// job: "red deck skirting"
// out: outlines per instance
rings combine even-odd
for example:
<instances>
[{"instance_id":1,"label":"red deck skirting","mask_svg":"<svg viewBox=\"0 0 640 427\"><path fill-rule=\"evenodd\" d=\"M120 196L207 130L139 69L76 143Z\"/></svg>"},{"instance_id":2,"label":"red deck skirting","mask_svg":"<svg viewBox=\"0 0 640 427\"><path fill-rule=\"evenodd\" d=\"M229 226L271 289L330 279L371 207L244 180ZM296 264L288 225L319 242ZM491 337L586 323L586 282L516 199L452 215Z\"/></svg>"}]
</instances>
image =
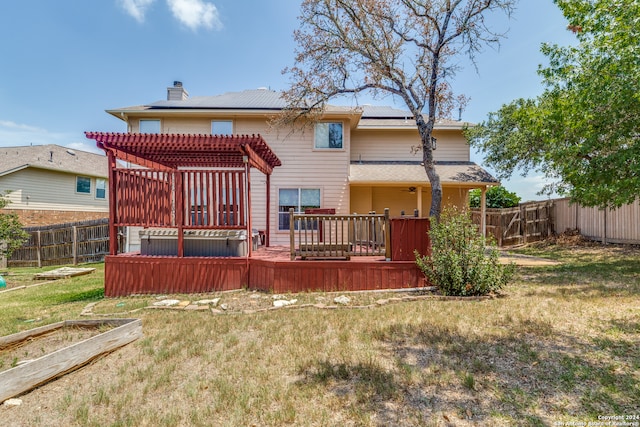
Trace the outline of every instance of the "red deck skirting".
<instances>
[{"instance_id":1,"label":"red deck skirting","mask_svg":"<svg viewBox=\"0 0 640 427\"><path fill-rule=\"evenodd\" d=\"M414 262L388 262L380 260L362 261L358 262L346 261L311 260L307 261L276 261L257 259L250 259L250 288L278 293L312 291L348 291L411 288L420 286L422 274L417 268Z\"/></svg>"},{"instance_id":2,"label":"red deck skirting","mask_svg":"<svg viewBox=\"0 0 640 427\"><path fill-rule=\"evenodd\" d=\"M106 256L105 263L105 296L112 297L135 294L190 293L201 293L247 288L278 293L309 291L348 291L411 288L422 286L422 274L413 261L384 261L379 258L345 261L329 260L289 261L280 257L232 258L186 258L131 255Z\"/></svg>"},{"instance_id":3,"label":"red deck skirting","mask_svg":"<svg viewBox=\"0 0 640 427\"><path fill-rule=\"evenodd\" d=\"M191 257L187 258L129 255L105 256L105 296L114 297L134 294L193 293L201 293L240 289L248 284L248 266L246 258L211 258Z\"/></svg>"}]
</instances>

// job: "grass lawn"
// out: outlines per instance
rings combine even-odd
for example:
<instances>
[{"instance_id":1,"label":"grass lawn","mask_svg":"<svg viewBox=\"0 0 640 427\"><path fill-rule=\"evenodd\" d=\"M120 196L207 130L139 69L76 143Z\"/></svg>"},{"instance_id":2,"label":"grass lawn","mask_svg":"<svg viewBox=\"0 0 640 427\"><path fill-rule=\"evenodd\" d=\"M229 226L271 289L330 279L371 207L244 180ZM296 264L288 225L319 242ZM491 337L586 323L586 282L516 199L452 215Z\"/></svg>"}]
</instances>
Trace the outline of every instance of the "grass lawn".
<instances>
[{"instance_id":1,"label":"grass lawn","mask_svg":"<svg viewBox=\"0 0 640 427\"><path fill-rule=\"evenodd\" d=\"M100 264L94 274L0 294L0 336L65 319L76 319L88 303L97 303L93 313L142 318L144 338L97 360L87 366L20 396L23 405L15 407L0 406L0 424L22 426L273 426L288 425L321 426L460 426L567 425L571 422L597 422L599 416L628 416L630 422L639 422L640 400L640 249L611 246L531 245L517 252L563 261L558 266L520 267L518 277L499 297L485 300L444 300L431 298L385 304L372 309L284 309L248 314L233 309L269 301L270 295L242 292L200 296L196 298L219 297L230 309L219 315L210 311L148 310L142 308L155 300L152 296L104 300L102 294L103 269ZM403 294L350 294L352 307ZM334 294L301 294L284 296L312 303L332 301ZM15 277L35 270L9 271Z\"/></svg>"}]
</instances>

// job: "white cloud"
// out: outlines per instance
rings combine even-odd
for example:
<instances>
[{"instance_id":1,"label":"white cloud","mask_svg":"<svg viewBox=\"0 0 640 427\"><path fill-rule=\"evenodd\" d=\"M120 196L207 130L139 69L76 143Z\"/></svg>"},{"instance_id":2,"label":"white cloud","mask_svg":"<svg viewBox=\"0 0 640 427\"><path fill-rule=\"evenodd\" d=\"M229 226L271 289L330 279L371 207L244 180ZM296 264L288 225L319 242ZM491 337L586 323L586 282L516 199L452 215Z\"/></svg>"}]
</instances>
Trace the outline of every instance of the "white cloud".
<instances>
[{"instance_id":1,"label":"white cloud","mask_svg":"<svg viewBox=\"0 0 640 427\"><path fill-rule=\"evenodd\" d=\"M0 132L3 128L7 131L18 132L46 132L45 130L40 128L24 124L14 123L16 122L4 120L0 120Z\"/></svg>"},{"instance_id":2,"label":"white cloud","mask_svg":"<svg viewBox=\"0 0 640 427\"><path fill-rule=\"evenodd\" d=\"M146 10L148 9L155 0L118 0L119 5L130 15L140 23L144 22Z\"/></svg>"},{"instance_id":3,"label":"white cloud","mask_svg":"<svg viewBox=\"0 0 640 427\"><path fill-rule=\"evenodd\" d=\"M167 0L167 3L176 19L194 31L201 27L218 30L223 27L218 11L215 5L206 2L202 0Z\"/></svg>"},{"instance_id":4,"label":"white cloud","mask_svg":"<svg viewBox=\"0 0 640 427\"><path fill-rule=\"evenodd\" d=\"M66 146L71 139L77 139L76 135L48 131L48 130L34 126L6 120L0 120L0 147L22 146L33 145L56 144Z\"/></svg>"}]
</instances>

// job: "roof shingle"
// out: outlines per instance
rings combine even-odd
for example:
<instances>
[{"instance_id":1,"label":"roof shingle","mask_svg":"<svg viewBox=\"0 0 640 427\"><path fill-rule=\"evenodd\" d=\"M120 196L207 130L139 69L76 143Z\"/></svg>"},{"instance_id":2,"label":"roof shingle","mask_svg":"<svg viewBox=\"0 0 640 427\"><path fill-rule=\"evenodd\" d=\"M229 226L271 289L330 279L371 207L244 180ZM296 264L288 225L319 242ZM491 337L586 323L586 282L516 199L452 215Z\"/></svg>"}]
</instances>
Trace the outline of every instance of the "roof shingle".
<instances>
[{"instance_id":1,"label":"roof shingle","mask_svg":"<svg viewBox=\"0 0 640 427\"><path fill-rule=\"evenodd\" d=\"M24 168L31 167L75 174L99 177L107 177L108 173L107 160L106 156L79 150L72 149L53 144L43 145L4 147L0 148L0 176L5 175Z\"/></svg>"}]
</instances>

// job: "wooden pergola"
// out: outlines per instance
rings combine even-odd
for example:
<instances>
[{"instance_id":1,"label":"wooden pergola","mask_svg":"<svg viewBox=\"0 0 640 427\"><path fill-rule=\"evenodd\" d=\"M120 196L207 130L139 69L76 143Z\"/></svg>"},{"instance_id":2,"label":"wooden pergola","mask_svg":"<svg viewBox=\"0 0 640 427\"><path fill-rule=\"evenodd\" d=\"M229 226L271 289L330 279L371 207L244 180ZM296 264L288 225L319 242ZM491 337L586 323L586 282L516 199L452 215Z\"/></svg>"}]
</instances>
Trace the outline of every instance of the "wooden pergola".
<instances>
[{"instance_id":1,"label":"wooden pergola","mask_svg":"<svg viewBox=\"0 0 640 427\"><path fill-rule=\"evenodd\" d=\"M86 137L95 140L98 147L106 151L109 167L110 255L117 255L118 250L117 237L118 227L131 226L176 228L178 237L178 257L184 257L184 230L195 229L247 229L247 239L252 235L251 207L250 168L254 168L266 175L266 217L265 244L269 246L270 210L270 178L274 167L282 165L279 159L260 135L131 134L125 133L86 132ZM122 161L136 166L123 166Z\"/></svg>"}]
</instances>

